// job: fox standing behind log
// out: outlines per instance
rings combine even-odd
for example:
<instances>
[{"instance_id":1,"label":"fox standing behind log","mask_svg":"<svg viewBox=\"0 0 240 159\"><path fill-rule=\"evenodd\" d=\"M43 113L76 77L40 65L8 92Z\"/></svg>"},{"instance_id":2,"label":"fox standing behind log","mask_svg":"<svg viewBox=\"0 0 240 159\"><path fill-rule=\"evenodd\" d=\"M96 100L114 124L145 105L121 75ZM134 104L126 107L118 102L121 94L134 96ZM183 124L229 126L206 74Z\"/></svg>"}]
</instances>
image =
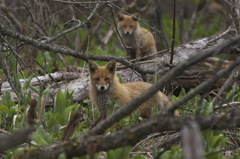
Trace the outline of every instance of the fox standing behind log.
<instances>
[{"instance_id":1,"label":"fox standing behind log","mask_svg":"<svg viewBox=\"0 0 240 159\"><path fill-rule=\"evenodd\" d=\"M137 59L141 58L145 56L152 55L140 60L148 60L153 59L157 56L155 56L151 54L157 53L156 45L155 40L151 32L140 26L139 21L138 23L139 14L133 14L133 16L126 15L122 13L118 13L117 16L117 25L122 39L126 47L126 53L130 60L133 59Z\"/></svg>"},{"instance_id":2,"label":"fox standing behind log","mask_svg":"<svg viewBox=\"0 0 240 159\"><path fill-rule=\"evenodd\" d=\"M118 78L115 73L116 69L116 63L113 59L105 66L100 66L96 63L92 61L88 61L90 78L89 87L89 96L94 105L97 106L100 115L98 119L96 120L94 125L106 117L108 107L112 107L116 102L119 102L121 106L125 105L148 88L152 86L151 84L144 82L134 82L122 84L120 83ZM160 109L164 109L172 104L166 95L159 91L153 96L145 102L139 107L141 117L146 118L150 117L151 113L152 106L156 106ZM177 115L176 111L174 115Z\"/></svg>"}]
</instances>

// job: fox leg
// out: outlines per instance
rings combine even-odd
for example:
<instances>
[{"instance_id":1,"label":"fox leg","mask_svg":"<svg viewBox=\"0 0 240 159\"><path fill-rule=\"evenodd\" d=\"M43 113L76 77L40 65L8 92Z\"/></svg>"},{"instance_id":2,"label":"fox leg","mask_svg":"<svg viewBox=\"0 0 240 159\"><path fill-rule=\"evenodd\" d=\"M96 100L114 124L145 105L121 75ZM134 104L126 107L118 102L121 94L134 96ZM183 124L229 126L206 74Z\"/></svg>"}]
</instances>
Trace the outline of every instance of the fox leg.
<instances>
[{"instance_id":1,"label":"fox leg","mask_svg":"<svg viewBox=\"0 0 240 159\"><path fill-rule=\"evenodd\" d=\"M141 57L142 58L143 57L143 53L141 48L137 48L135 51L135 56L136 62L142 61Z\"/></svg>"},{"instance_id":2,"label":"fox leg","mask_svg":"<svg viewBox=\"0 0 240 159\"><path fill-rule=\"evenodd\" d=\"M126 53L126 54L128 58L126 59L131 60L136 58L136 49L132 48L127 48Z\"/></svg>"}]
</instances>

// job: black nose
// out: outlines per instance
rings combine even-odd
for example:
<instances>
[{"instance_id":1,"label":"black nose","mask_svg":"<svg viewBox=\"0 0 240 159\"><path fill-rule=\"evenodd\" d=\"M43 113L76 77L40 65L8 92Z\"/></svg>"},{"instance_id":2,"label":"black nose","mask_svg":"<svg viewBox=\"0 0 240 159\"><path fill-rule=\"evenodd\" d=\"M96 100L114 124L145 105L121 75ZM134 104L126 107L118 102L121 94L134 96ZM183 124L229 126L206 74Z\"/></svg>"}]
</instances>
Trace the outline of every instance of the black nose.
<instances>
[{"instance_id":1,"label":"black nose","mask_svg":"<svg viewBox=\"0 0 240 159\"><path fill-rule=\"evenodd\" d=\"M130 32L126 32L126 34L130 34Z\"/></svg>"},{"instance_id":2,"label":"black nose","mask_svg":"<svg viewBox=\"0 0 240 159\"><path fill-rule=\"evenodd\" d=\"M103 90L106 88L103 86L101 86L100 89Z\"/></svg>"}]
</instances>

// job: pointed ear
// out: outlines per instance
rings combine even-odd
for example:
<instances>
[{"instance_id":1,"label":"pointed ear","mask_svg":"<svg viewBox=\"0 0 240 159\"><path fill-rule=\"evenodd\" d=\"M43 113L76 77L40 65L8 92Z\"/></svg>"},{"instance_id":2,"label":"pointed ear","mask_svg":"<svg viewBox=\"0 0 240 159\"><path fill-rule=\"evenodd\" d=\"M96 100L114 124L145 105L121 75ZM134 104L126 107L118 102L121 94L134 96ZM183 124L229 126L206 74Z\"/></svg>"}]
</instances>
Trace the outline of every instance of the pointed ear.
<instances>
[{"instance_id":1,"label":"pointed ear","mask_svg":"<svg viewBox=\"0 0 240 159\"><path fill-rule=\"evenodd\" d=\"M140 14L138 13L134 13L133 15L132 13L132 18L134 21L138 21L139 17L140 19Z\"/></svg>"},{"instance_id":2,"label":"pointed ear","mask_svg":"<svg viewBox=\"0 0 240 159\"><path fill-rule=\"evenodd\" d=\"M106 66L106 67L110 72L115 73L116 67L116 61L115 60L111 60Z\"/></svg>"},{"instance_id":3,"label":"pointed ear","mask_svg":"<svg viewBox=\"0 0 240 159\"><path fill-rule=\"evenodd\" d=\"M89 60L88 63L90 73L94 73L99 67L99 65L93 61Z\"/></svg>"},{"instance_id":4,"label":"pointed ear","mask_svg":"<svg viewBox=\"0 0 240 159\"><path fill-rule=\"evenodd\" d=\"M123 13L119 12L118 14L117 12L117 17L118 21L123 21L124 20L124 16Z\"/></svg>"}]
</instances>

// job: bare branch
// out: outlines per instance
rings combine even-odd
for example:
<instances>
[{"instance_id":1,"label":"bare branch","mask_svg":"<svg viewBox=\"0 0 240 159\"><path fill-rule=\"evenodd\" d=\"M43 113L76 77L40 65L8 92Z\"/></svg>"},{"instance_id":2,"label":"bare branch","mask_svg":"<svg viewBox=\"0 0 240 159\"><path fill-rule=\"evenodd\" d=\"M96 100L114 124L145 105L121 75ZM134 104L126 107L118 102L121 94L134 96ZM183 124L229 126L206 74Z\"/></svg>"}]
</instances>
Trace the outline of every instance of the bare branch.
<instances>
[{"instance_id":1,"label":"bare branch","mask_svg":"<svg viewBox=\"0 0 240 159\"><path fill-rule=\"evenodd\" d=\"M76 112L76 113L69 122L66 128L65 127L64 135L62 139L64 141L68 140L75 130L76 128L79 124L80 123L83 121L84 121L83 114L83 110L81 109Z\"/></svg>"},{"instance_id":2,"label":"bare branch","mask_svg":"<svg viewBox=\"0 0 240 159\"><path fill-rule=\"evenodd\" d=\"M83 2L85 1L77 2L71 1L57 0L52 0L53 2L57 2L69 4L96 4L97 2L97 4L101 3L105 3L114 2L119 1L117 0L103 1L98 1L94 2L90 1L87 1Z\"/></svg>"},{"instance_id":3,"label":"bare branch","mask_svg":"<svg viewBox=\"0 0 240 159\"><path fill-rule=\"evenodd\" d=\"M173 27L172 40L171 49L171 53L170 64L174 64L173 63L174 49L175 37L176 23L175 25L176 20L175 16L176 18L176 0L174 0L173 13Z\"/></svg>"},{"instance_id":4,"label":"bare branch","mask_svg":"<svg viewBox=\"0 0 240 159\"><path fill-rule=\"evenodd\" d=\"M127 50L127 47L119 31L119 29L116 23L114 14L112 6L109 4L108 5L111 11L112 17L114 23L115 29L120 40L123 45L125 50L128 51L129 55L130 53L128 48Z\"/></svg>"},{"instance_id":5,"label":"bare branch","mask_svg":"<svg viewBox=\"0 0 240 159\"><path fill-rule=\"evenodd\" d=\"M17 90L14 85L14 82L10 74L10 72L6 61L3 55L3 42L2 44L3 40L3 38L4 37L0 36L0 63L2 66L2 68L4 72L7 77L9 83L12 89L19 98L19 94Z\"/></svg>"},{"instance_id":6,"label":"bare branch","mask_svg":"<svg viewBox=\"0 0 240 159\"><path fill-rule=\"evenodd\" d=\"M240 106L240 102L231 102L233 103L229 103L215 106L214 108L215 110L228 107L236 107Z\"/></svg>"},{"instance_id":7,"label":"bare branch","mask_svg":"<svg viewBox=\"0 0 240 159\"><path fill-rule=\"evenodd\" d=\"M30 139L30 136L33 130L34 129L27 129L25 130L24 130L14 133L10 135L0 135L0 141L1 139L0 146L0 153L2 153L7 150L11 148L13 148L22 144L26 142Z\"/></svg>"},{"instance_id":8,"label":"bare branch","mask_svg":"<svg viewBox=\"0 0 240 159\"><path fill-rule=\"evenodd\" d=\"M238 42L239 39L240 41L240 36L237 36L237 37L229 39L224 42L221 43L209 50L205 50L201 51L196 55L190 58L164 75L158 82L141 94L127 104L120 108L113 114L104 120L102 121L92 129L91 129L90 133L93 134L102 134L106 129L110 127L116 122L128 115L133 111L138 108L139 105L144 102L148 99L158 91L162 89L168 82L178 76L186 69L190 66L206 58L207 57L212 56L218 53L225 48L233 45ZM187 100L185 98L190 99L193 95L194 94L190 94L190 95L186 97L173 104L173 108L172 106L169 110L169 112L172 112ZM234 67L240 63L240 57L238 60L223 72L224 71L221 71L221 76L217 74L215 78L213 76L214 80L218 79L223 76L222 74L226 73L226 71L231 71ZM202 90L204 88L200 87L198 91ZM207 83L204 83L204 87L205 85Z\"/></svg>"},{"instance_id":9,"label":"bare branch","mask_svg":"<svg viewBox=\"0 0 240 159\"><path fill-rule=\"evenodd\" d=\"M161 32L154 27L151 26L146 23L146 22L139 18L136 19L140 20L141 20L141 21L144 25L148 27L152 30L153 30L158 33L161 34ZM131 15L129 13L125 11L115 4L113 3L108 3L111 5L120 10L124 13L128 15Z\"/></svg>"},{"instance_id":10,"label":"bare branch","mask_svg":"<svg viewBox=\"0 0 240 159\"><path fill-rule=\"evenodd\" d=\"M185 159L203 159L203 142L200 131L198 124L196 122L190 121L192 122L189 122L184 126L182 131L183 141L183 148Z\"/></svg>"},{"instance_id":11,"label":"bare branch","mask_svg":"<svg viewBox=\"0 0 240 159\"><path fill-rule=\"evenodd\" d=\"M87 149L88 145L95 144L96 148L96 152L109 150L124 146L133 145L137 143L141 139L152 133L167 131L177 130L181 130L186 123L186 122L195 121L199 126L201 130L208 129L218 129L235 128L240 126L240 114L228 113L230 114L220 115L202 116L194 117L190 116L180 117L176 117L162 116L158 118L153 118L144 121L130 128L126 128L120 131L114 132L105 136L96 136L86 135L79 137L73 139L69 141L65 141L60 143L47 146L44 146L28 150L25 151L18 155L19 159L28 159L36 157L46 159L57 158L60 153L65 153L68 158L73 157L78 157L87 153Z\"/></svg>"},{"instance_id":12,"label":"bare branch","mask_svg":"<svg viewBox=\"0 0 240 159\"><path fill-rule=\"evenodd\" d=\"M184 41L182 42L186 42L192 39L192 36L197 25L197 22L201 13L203 9L206 4L206 0L202 0L198 2L198 5L196 10L194 11L190 20L190 23L187 31L184 37L183 36Z\"/></svg>"},{"instance_id":13,"label":"bare branch","mask_svg":"<svg viewBox=\"0 0 240 159\"><path fill-rule=\"evenodd\" d=\"M54 41L60 37L66 34L79 28L86 25L91 19L95 13L97 9L98 9L100 4L98 2L95 7L91 13L88 17L85 22L82 23L81 21L78 22L80 23L66 30L59 33L52 37L48 38L46 39L48 40L44 40L44 43L49 43Z\"/></svg>"},{"instance_id":14,"label":"bare branch","mask_svg":"<svg viewBox=\"0 0 240 159\"><path fill-rule=\"evenodd\" d=\"M150 74L154 73L156 71L150 70L144 70L136 65L128 61L124 58L123 57L109 56L92 55L81 52L79 52L72 50L68 48L64 48L58 47L54 45L46 44L45 42L41 42L37 40L27 37L21 34L15 32L7 28L1 24L0 25L0 33L3 35L9 36L13 38L17 39L23 42L27 43L36 47L39 48L54 52L54 53L58 53L75 57L80 58L86 61L90 60L94 60L109 61L113 59L127 66L128 67L133 69L140 73L141 75Z\"/></svg>"},{"instance_id":15,"label":"bare branch","mask_svg":"<svg viewBox=\"0 0 240 159\"><path fill-rule=\"evenodd\" d=\"M180 108L182 104L183 104L197 94L201 92L199 91L205 90L210 87L217 81L224 76L230 72L236 67L240 65L240 58L239 58L231 64L225 69L219 71L211 78L197 86L194 90L192 90L179 100L173 104L171 108L169 108L168 112L170 113L175 111L173 110Z\"/></svg>"},{"instance_id":16,"label":"bare branch","mask_svg":"<svg viewBox=\"0 0 240 159\"><path fill-rule=\"evenodd\" d=\"M214 103L212 104L216 104L218 100L217 101L218 97L221 97L224 91L228 91L235 81L236 82L240 77L240 72L239 74L240 66L239 66L235 68L232 72L228 79L225 83L220 89L218 92L217 96L214 98L212 102Z\"/></svg>"}]
</instances>

